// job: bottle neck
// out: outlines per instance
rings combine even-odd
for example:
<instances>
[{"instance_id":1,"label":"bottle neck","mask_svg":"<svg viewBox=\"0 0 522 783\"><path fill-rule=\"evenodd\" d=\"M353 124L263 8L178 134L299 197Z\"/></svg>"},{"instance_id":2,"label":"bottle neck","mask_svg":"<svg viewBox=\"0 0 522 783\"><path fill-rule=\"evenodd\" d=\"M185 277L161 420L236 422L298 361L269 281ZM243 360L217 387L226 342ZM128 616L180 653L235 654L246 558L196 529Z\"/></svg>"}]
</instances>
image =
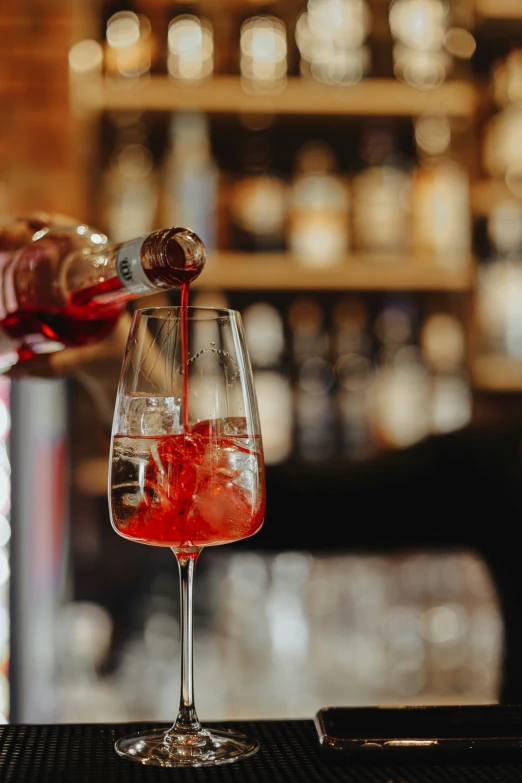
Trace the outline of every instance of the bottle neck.
<instances>
[{"instance_id":1,"label":"bottle neck","mask_svg":"<svg viewBox=\"0 0 522 783\"><path fill-rule=\"evenodd\" d=\"M93 246L93 233L89 236L90 248L76 249L70 256L65 267L65 288L77 306L97 304L112 305L163 290L169 290L190 284L202 271L205 261L205 251L201 240L191 231L182 227L160 230L124 243L108 244L99 247Z\"/></svg>"}]
</instances>

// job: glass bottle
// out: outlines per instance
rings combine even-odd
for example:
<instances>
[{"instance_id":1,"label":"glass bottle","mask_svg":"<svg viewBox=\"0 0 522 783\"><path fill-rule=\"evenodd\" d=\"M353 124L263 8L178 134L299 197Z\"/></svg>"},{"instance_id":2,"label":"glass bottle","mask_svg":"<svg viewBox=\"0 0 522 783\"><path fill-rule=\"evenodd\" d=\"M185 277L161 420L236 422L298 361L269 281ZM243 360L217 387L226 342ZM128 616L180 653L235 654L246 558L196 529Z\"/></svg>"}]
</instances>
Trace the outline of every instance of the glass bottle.
<instances>
[{"instance_id":1,"label":"glass bottle","mask_svg":"<svg viewBox=\"0 0 522 783\"><path fill-rule=\"evenodd\" d=\"M204 113L195 111L181 111L172 115L170 127L170 146L165 163L163 177L163 224L169 225L177 221L196 230L208 250L216 247L217 227L217 209L219 172L211 153L208 120Z\"/></svg>"},{"instance_id":2,"label":"glass bottle","mask_svg":"<svg viewBox=\"0 0 522 783\"><path fill-rule=\"evenodd\" d=\"M420 344L431 375L431 429L433 433L440 433L454 431L468 424L471 418L471 393L469 379L465 370L465 339L462 325L453 314L442 312L435 312L427 317L421 327Z\"/></svg>"},{"instance_id":3,"label":"glass bottle","mask_svg":"<svg viewBox=\"0 0 522 783\"><path fill-rule=\"evenodd\" d=\"M282 91L286 85L287 65L287 45L285 24L281 19L269 14L261 14L246 19L241 26L240 35L240 61L241 83L245 92L267 94Z\"/></svg>"},{"instance_id":4,"label":"glass bottle","mask_svg":"<svg viewBox=\"0 0 522 783\"><path fill-rule=\"evenodd\" d=\"M351 460L362 460L371 457L375 451L370 420L370 407L373 379L369 314L367 306L361 296L343 296L335 305L333 312L333 351L335 358L336 395L341 441L341 449L344 456Z\"/></svg>"},{"instance_id":5,"label":"glass bottle","mask_svg":"<svg viewBox=\"0 0 522 783\"><path fill-rule=\"evenodd\" d=\"M372 165L364 169L354 177L352 186L353 208L353 224L354 246L369 259L383 261L394 260L409 249L409 232L411 178L409 173L402 168L385 163L381 165Z\"/></svg>"},{"instance_id":6,"label":"glass bottle","mask_svg":"<svg viewBox=\"0 0 522 783\"><path fill-rule=\"evenodd\" d=\"M489 256L480 262L478 272L477 318L479 330L479 354L490 355L507 358L518 361L522 361L522 206L519 201L513 198L504 198L495 204L488 215L487 226L490 248Z\"/></svg>"},{"instance_id":7,"label":"glass bottle","mask_svg":"<svg viewBox=\"0 0 522 783\"><path fill-rule=\"evenodd\" d=\"M412 223L413 253L419 259L451 269L456 269L468 265L471 252L472 235L469 186L469 177L465 168L457 161L445 156L436 156L420 162L413 176L412 195Z\"/></svg>"},{"instance_id":8,"label":"glass bottle","mask_svg":"<svg viewBox=\"0 0 522 783\"><path fill-rule=\"evenodd\" d=\"M288 223L288 243L291 253L305 266L328 267L341 262L348 252L350 206L348 185L335 172L335 157L331 148L319 141L313 141L304 146L298 153L295 177L290 189Z\"/></svg>"},{"instance_id":9,"label":"glass bottle","mask_svg":"<svg viewBox=\"0 0 522 783\"><path fill-rule=\"evenodd\" d=\"M393 49L394 73L398 79L412 86L425 89L439 87L451 71L453 62L451 55L444 47L445 37L449 23L448 4L442 0L393 0L390 5L389 14L390 29L395 43Z\"/></svg>"},{"instance_id":10,"label":"glass bottle","mask_svg":"<svg viewBox=\"0 0 522 783\"><path fill-rule=\"evenodd\" d=\"M338 85L350 85L359 82L370 70L371 53L366 41L371 28L372 16L368 3L364 0L315 0L308 3L306 9L299 16L296 23L295 32L296 43L300 54L300 70L302 75L327 84Z\"/></svg>"},{"instance_id":11,"label":"glass bottle","mask_svg":"<svg viewBox=\"0 0 522 783\"><path fill-rule=\"evenodd\" d=\"M239 154L241 166L241 170L232 185L229 199L231 223L234 249L255 252L265 252L280 251L284 249L288 190L287 184L273 167L273 150L267 139L262 136L252 136L242 147Z\"/></svg>"},{"instance_id":12,"label":"glass bottle","mask_svg":"<svg viewBox=\"0 0 522 783\"><path fill-rule=\"evenodd\" d=\"M284 326L282 317L278 309L268 302L259 301L247 306L242 313L247 343L252 363L263 436L264 457L267 465L284 462L290 456L293 446L293 404L291 383L283 358L285 351Z\"/></svg>"},{"instance_id":13,"label":"glass bottle","mask_svg":"<svg viewBox=\"0 0 522 783\"><path fill-rule=\"evenodd\" d=\"M431 433L431 425L429 407L430 393L429 378L424 358L415 340L416 325L413 301L406 297L390 296L386 300L375 322L375 333L382 346L376 355L372 402L372 428L376 441L382 449L404 448L418 442Z\"/></svg>"},{"instance_id":14,"label":"glass bottle","mask_svg":"<svg viewBox=\"0 0 522 783\"><path fill-rule=\"evenodd\" d=\"M109 244L106 236L85 225L38 225L38 221L31 223L35 230L30 241L15 250L2 248L13 244L10 226L5 226L0 232L0 358L3 369L39 354L55 352L65 347L86 345L100 340L111 332L128 301L141 296L182 286L187 287L202 271L205 261L205 250L202 242L193 232L184 228L162 229L124 243ZM31 232L30 223L26 223L26 236Z\"/></svg>"},{"instance_id":15,"label":"glass bottle","mask_svg":"<svg viewBox=\"0 0 522 783\"><path fill-rule=\"evenodd\" d=\"M214 69L214 37L212 25L208 19L195 13L189 4L184 3L185 7L182 13L174 13L169 21L167 39L168 46L167 69L170 77L178 84L191 85L196 85L211 77ZM182 4L178 11L184 6Z\"/></svg>"},{"instance_id":16,"label":"glass bottle","mask_svg":"<svg viewBox=\"0 0 522 783\"><path fill-rule=\"evenodd\" d=\"M136 140L118 143L112 153L104 180L105 212L108 232L112 239L117 242L130 240L135 236L151 232L156 222L158 201L157 194L157 187L153 156L148 146Z\"/></svg>"},{"instance_id":17,"label":"glass bottle","mask_svg":"<svg viewBox=\"0 0 522 783\"><path fill-rule=\"evenodd\" d=\"M155 53L156 44L152 34L150 21L147 17L132 10L118 10L108 18L106 25L104 48L104 65L107 78L120 85L131 80L143 79L149 75Z\"/></svg>"},{"instance_id":18,"label":"glass bottle","mask_svg":"<svg viewBox=\"0 0 522 783\"><path fill-rule=\"evenodd\" d=\"M291 332L290 341L293 368L295 419L295 455L298 460L310 463L318 463L333 458L337 450L336 425L336 414L334 394L335 377L330 355L330 336L327 329L325 311L318 300L309 296L301 296L291 302L288 313L288 321Z\"/></svg>"}]
</instances>

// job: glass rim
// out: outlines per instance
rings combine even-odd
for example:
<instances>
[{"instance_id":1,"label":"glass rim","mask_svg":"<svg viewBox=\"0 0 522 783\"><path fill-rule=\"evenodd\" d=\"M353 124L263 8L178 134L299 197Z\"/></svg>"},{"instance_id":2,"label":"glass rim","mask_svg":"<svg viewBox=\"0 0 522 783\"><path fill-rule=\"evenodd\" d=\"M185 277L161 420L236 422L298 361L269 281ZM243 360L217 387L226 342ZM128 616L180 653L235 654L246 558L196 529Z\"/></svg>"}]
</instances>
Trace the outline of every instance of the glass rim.
<instances>
[{"instance_id":1,"label":"glass rim","mask_svg":"<svg viewBox=\"0 0 522 783\"><path fill-rule=\"evenodd\" d=\"M225 318L241 318L240 312L236 309L220 307L190 305L186 307L181 307L180 305L164 306L153 306L140 308L136 308L133 313L133 316L137 315L147 318L155 318L159 320L178 320L182 312L186 312L188 320L215 320ZM195 318L196 314L208 315L208 318Z\"/></svg>"}]
</instances>

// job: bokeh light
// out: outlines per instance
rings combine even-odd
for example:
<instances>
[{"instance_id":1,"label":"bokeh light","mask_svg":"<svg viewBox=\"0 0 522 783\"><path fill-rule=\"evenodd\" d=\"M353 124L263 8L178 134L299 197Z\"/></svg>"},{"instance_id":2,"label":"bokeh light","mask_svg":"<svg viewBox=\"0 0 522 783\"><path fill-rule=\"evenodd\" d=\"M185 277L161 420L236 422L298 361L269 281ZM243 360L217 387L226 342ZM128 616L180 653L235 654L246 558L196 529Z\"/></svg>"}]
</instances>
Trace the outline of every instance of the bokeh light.
<instances>
[{"instance_id":1,"label":"bokeh light","mask_svg":"<svg viewBox=\"0 0 522 783\"><path fill-rule=\"evenodd\" d=\"M171 20L168 30L168 47L169 51L167 64L169 75L180 82L197 83L209 77L213 71L213 56L214 50L212 26L206 18L202 18L187 14L178 16Z\"/></svg>"},{"instance_id":2,"label":"bokeh light","mask_svg":"<svg viewBox=\"0 0 522 783\"><path fill-rule=\"evenodd\" d=\"M286 85L287 61L287 53L286 30L284 23L276 17L270 16L258 16L248 19L242 26L240 36L240 64L242 84L245 90L249 92L269 92L280 91Z\"/></svg>"},{"instance_id":3,"label":"bokeh light","mask_svg":"<svg viewBox=\"0 0 522 783\"><path fill-rule=\"evenodd\" d=\"M296 23L295 33L296 41L301 57L301 73L324 83L346 85L358 83L368 71L370 66L370 49L364 44L371 27L371 15L366 0L309 0L306 10L301 13Z\"/></svg>"},{"instance_id":4,"label":"bokeh light","mask_svg":"<svg viewBox=\"0 0 522 783\"><path fill-rule=\"evenodd\" d=\"M86 39L77 42L69 49L68 59L70 71L76 74L85 74L92 75L101 72L103 63L103 49L101 45L98 41L91 39Z\"/></svg>"}]
</instances>

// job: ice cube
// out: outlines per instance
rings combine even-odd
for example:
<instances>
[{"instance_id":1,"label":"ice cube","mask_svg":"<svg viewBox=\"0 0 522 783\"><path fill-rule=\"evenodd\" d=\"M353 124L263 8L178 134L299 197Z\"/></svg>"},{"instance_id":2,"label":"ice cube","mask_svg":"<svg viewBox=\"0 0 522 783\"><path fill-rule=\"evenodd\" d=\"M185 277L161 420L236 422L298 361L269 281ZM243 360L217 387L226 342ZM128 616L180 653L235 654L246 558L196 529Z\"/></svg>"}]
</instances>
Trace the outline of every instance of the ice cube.
<instances>
[{"instance_id":1,"label":"ice cube","mask_svg":"<svg viewBox=\"0 0 522 783\"><path fill-rule=\"evenodd\" d=\"M158 436L176 433L181 431L180 418L180 403L179 398L136 395L126 395L121 408L119 433L131 436Z\"/></svg>"}]
</instances>

